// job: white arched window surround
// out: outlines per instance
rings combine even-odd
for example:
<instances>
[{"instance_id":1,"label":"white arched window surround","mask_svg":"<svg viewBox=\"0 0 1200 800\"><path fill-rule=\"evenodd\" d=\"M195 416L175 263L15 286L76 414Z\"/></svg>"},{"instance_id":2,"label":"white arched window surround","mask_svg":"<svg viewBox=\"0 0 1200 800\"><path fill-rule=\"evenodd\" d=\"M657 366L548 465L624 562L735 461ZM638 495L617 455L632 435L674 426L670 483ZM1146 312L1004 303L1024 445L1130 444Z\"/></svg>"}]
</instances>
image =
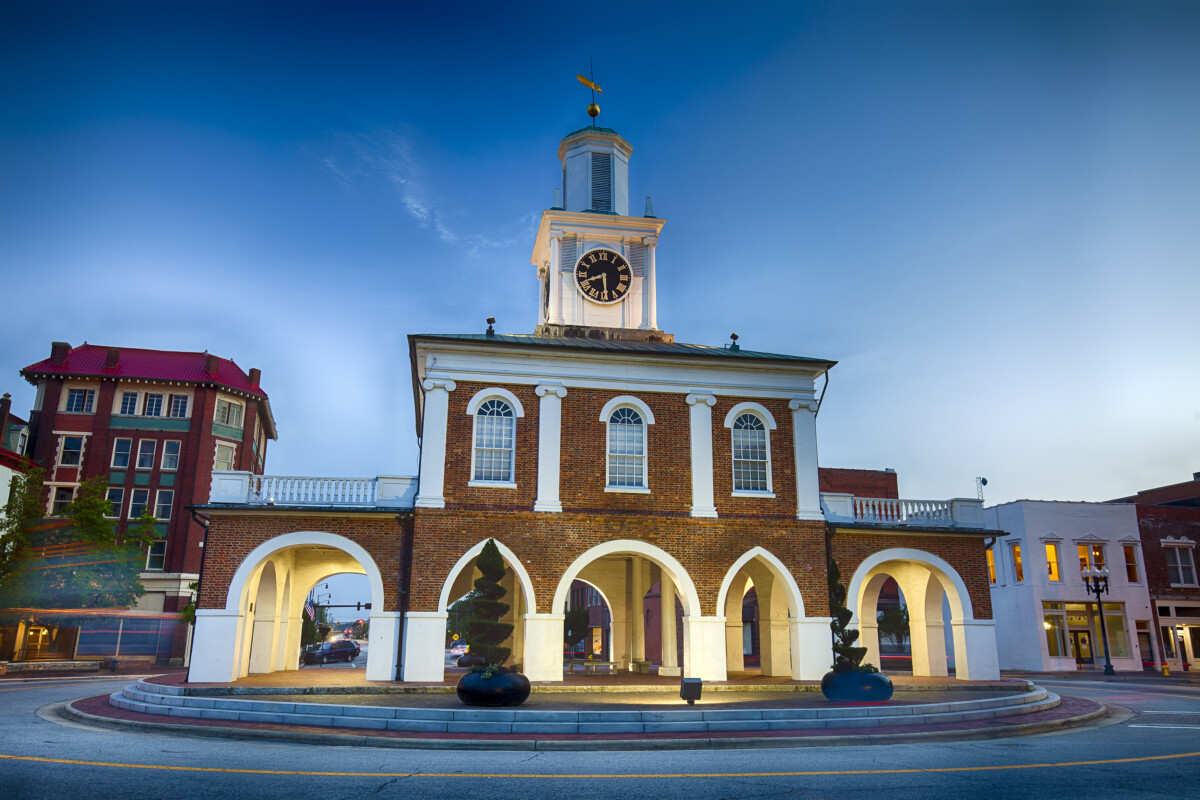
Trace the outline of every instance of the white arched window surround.
<instances>
[{"instance_id":1,"label":"white arched window surround","mask_svg":"<svg viewBox=\"0 0 1200 800\"><path fill-rule=\"evenodd\" d=\"M606 480L605 491L627 493L649 493L648 478L648 426L655 423L654 415L647 404L638 398L630 395L622 395L610 399L602 408L599 420L605 423ZM640 416L642 424L642 448L641 457L642 473L640 486L612 485L612 451L610 437L610 422L614 414L622 408L631 409Z\"/></svg>"},{"instance_id":2,"label":"white arched window surround","mask_svg":"<svg viewBox=\"0 0 1200 800\"><path fill-rule=\"evenodd\" d=\"M473 486L505 488L515 488L515 463L516 419L524 416L523 406L518 398L510 391L499 387L489 387L476 392L467 404L466 414L473 417L474 421L472 433L471 460L468 485ZM512 444L508 472L511 480L476 480L477 456L480 448L478 439L479 431L479 412L488 402L493 400L505 403L511 409L513 421L512 432Z\"/></svg>"},{"instance_id":3,"label":"white arched window surround","mask_svg":"<svg viewBox=\"0 0 1200 800\"><path fill-rule=\"evenodd\" d=\"M726 415L723 423L725 428L730 429L730 440L731 444L730 461L732 496L774 498L773 488L770 432L778 428L771 412L759 403L751 402L742 402L733 406ZM750 414L758 418L763 423L766 464L766 490L749 490L737 488L733 454L733 427L736 420L744 414Z\"/></svg>"}]
</instances>

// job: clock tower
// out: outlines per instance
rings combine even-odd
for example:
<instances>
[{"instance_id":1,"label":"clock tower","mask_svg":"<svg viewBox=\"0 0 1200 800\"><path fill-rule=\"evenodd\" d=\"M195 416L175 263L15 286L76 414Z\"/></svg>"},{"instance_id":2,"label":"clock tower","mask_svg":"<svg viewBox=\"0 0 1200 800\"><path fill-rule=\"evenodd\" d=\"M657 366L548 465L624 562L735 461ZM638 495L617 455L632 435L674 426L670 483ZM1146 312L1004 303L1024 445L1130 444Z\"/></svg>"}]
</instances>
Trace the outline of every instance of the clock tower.
<instances>
[{"instance_id":1,"label":"clock tower","mask_svg":"<svg viewBox=\"0 0 1200 800\"><path fill-rule=\"evenodd\" d=\"M635 217L629 214L629 160L633 147L611 128L588 126L565 136L557 152L562 165L562 205L543 211L531 259L541 286L537 335L672 342L674 336L658 330L655 285L655 256L659 233L666 222L653 216L648 197L645 216Z\"/></svg>"}]
</instances>

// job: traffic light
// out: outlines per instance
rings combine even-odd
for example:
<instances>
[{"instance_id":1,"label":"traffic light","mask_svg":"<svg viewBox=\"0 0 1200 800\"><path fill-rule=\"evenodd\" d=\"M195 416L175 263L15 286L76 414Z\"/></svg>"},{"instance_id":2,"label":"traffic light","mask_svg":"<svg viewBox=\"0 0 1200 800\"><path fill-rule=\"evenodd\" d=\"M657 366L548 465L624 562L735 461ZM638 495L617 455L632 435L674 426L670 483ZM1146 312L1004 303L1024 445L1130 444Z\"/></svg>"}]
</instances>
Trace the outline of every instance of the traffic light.
<instances>
[{"instance_id":1,"label":"traffic light","mask_svg":"<svg viewBox=\"0 0 1200 800\"><path fill-rule=\"evenodd\" d=\"M361 601L356 604L356 610L371 610L372 605L371 602L362 603Z\"/></svg>"}]
</instances>

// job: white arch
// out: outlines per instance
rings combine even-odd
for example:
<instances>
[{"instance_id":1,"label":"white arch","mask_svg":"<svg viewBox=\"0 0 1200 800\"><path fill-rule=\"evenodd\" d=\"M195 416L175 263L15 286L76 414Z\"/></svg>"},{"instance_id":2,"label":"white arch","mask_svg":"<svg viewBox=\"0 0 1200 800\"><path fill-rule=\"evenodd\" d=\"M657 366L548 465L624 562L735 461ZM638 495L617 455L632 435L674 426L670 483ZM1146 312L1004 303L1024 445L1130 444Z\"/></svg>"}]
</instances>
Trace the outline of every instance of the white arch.
<instances>
[{"instance_id":1,"label":"white arch","mask_svg":"<svg viewBox=\"0 0 1200 800\"><path fill-rule=\"evenodd\" d=\"M864 584L870 574L875 570L888 562L914 562L930 569L940 580L944 588L953 590L947 592L953 618L961 621L974 620L970 595L964 582L954 568L942 559L925 551L909 548L895 548L875 553L867 557L856 570L847 591L847 607L854 613L853 624L858 622L858 611Z\"/></svg>"},{"instance_id":2,"label":"white arch","mask_svg":"<svg viewBox=\"0 0 1200 800\"><path fill-rule=\"evenodd\" d=\"M723 424L725 428L731 428L738 416L746 412L751 412L761 417L767 425L769 429L774 430L778 428L771 412L760 404L753 402L741 402L732 407L725 417Z\"/></svg>"},{"instance_id":3,"label":"white arch","mask_svg":"<svg viewBox=\"0 0 1200 800\"><path fill-rule=\"evenodd\" d=\"M602 408L599 418L600 422L608 422L613 412L620 406L631 406L635 408L641 413L646 424L655 424L655 419L653 413L645 402L631 395L622 395L610 399Z\"/></svg>"},{"instance_id":4,"label":"white arch","mask_svg":"<svg viewBox=\"0 0 1200 800\"><path fill-rule=\"evenodd\" d=\"M785 594L787 598L790 616L794 619L804 618L805 614L802 596L794 577L778 558L760 546L751 549L737 559L727 572L721 584L717 599L716 612L719 616L724 608L731 585L738 572L753 559L760 558L767 563L777 580L781 579L786 590Z\"/></svg>"},{"instance_id":5,"label":"white arch","mask_svg":"<svg viewBox=\"0 0 1200 800\"><path fill-rule=\"evenodd\" d=\"M551 612L564 608L569 595L570 586L584 568L593 562L606 556L621 553L634 553L644 557L671 573L687 616L700 616L702 612L697 591L688 573L674 557L659 548L644 542L632 540L613 540L593 547L574 560L564 573L558 584L552 601Z\"/></svg>"},{"instance_id":6,"label":"white arch","mask_svg":"<svg viewBox=\"0 0 1200 800\"><path fill-rule=\"evenodd\" d=\"M524 416L524 411L521 402L511 391L498 387L490 387L477 391L469 401L466 408L466 415L471 416L476 414L480 405L488 399L494 397L502 398L513 407L515 416L519 418Z\"/></svg>"},{"instance_id":7,"label":"white arch","mask_svg":"<svg viewBox=\"0 0 1200 800\"><path fill-rule=\"evenodd\" d=\"M450 571L446 578L439 598L438 609L439 614L447 614L450 601L450 595L456 576L472 562L480 554L488 539L481 541L468 550L458 561ZM526 599L525 606L531 612L536 609L534 594L531 580L526 570L520 560L508 547L498 540L492 539L508 565L517 576Z\"/></svg>"},{"instance_id":8,"label":"white arch","mask_svg":"<svg viewBox=\"0 0 1200 800\"><path fill-rule=\"evenodd\" d=\"M238 601L242 596L248 580L262 562L276 553L291 548L309 545L332 547L347 553L362 565L368 578L371 591L372 608L381 611L384 607L384 593L382 575L374 560L362 546L347 538L335 534L316 531L300 531L280 535L260 544L241 562L230 583L225 606L227 611L238 612Z\"/></svg>"}]
</instances>

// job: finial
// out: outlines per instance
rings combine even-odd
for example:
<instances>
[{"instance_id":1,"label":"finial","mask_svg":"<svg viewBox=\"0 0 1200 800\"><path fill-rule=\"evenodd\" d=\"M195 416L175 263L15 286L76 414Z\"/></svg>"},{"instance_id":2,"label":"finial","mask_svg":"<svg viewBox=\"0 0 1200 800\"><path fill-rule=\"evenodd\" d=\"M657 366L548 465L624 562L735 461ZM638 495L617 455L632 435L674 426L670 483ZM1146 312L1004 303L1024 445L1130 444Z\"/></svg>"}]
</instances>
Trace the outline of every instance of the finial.
<instances>
[{"instance_id":1,"label":"finial","mask_svg":"<svg viewBox=\"0 0 1200 800\"><path fill-rule=\"evenodd\" d=\"M562 207L560 200L560 187L555 187L554 194L554 202L552 208L558 209Z\"/></svg>"},{"instance_id":2,"label":"finial","mask_svg":"<svg viewBox=\"0 0 1200 800\"><path fill-rule=\"evenodd\" d=\"M654 218L651 196L646 196L645 211L644 216L647 218Z\"/></svg>"},{"instance_id":3,"label":"finial","mask_svg":"<svg viewBox=\"0 0 1200 800\"><path fill-rule=\"evenodd\" d=\"M592 126L595 127L595 119L600 112L600 108L595 101L597 92L602 92L602 89L595 84L594 80L594 66L590 57L589 64L592 77L588 78L581 74L576 76L578 81L592 90L592 102L588 105L587 110L588 115L592 118Z\"/></svg>"}]
</instances>

